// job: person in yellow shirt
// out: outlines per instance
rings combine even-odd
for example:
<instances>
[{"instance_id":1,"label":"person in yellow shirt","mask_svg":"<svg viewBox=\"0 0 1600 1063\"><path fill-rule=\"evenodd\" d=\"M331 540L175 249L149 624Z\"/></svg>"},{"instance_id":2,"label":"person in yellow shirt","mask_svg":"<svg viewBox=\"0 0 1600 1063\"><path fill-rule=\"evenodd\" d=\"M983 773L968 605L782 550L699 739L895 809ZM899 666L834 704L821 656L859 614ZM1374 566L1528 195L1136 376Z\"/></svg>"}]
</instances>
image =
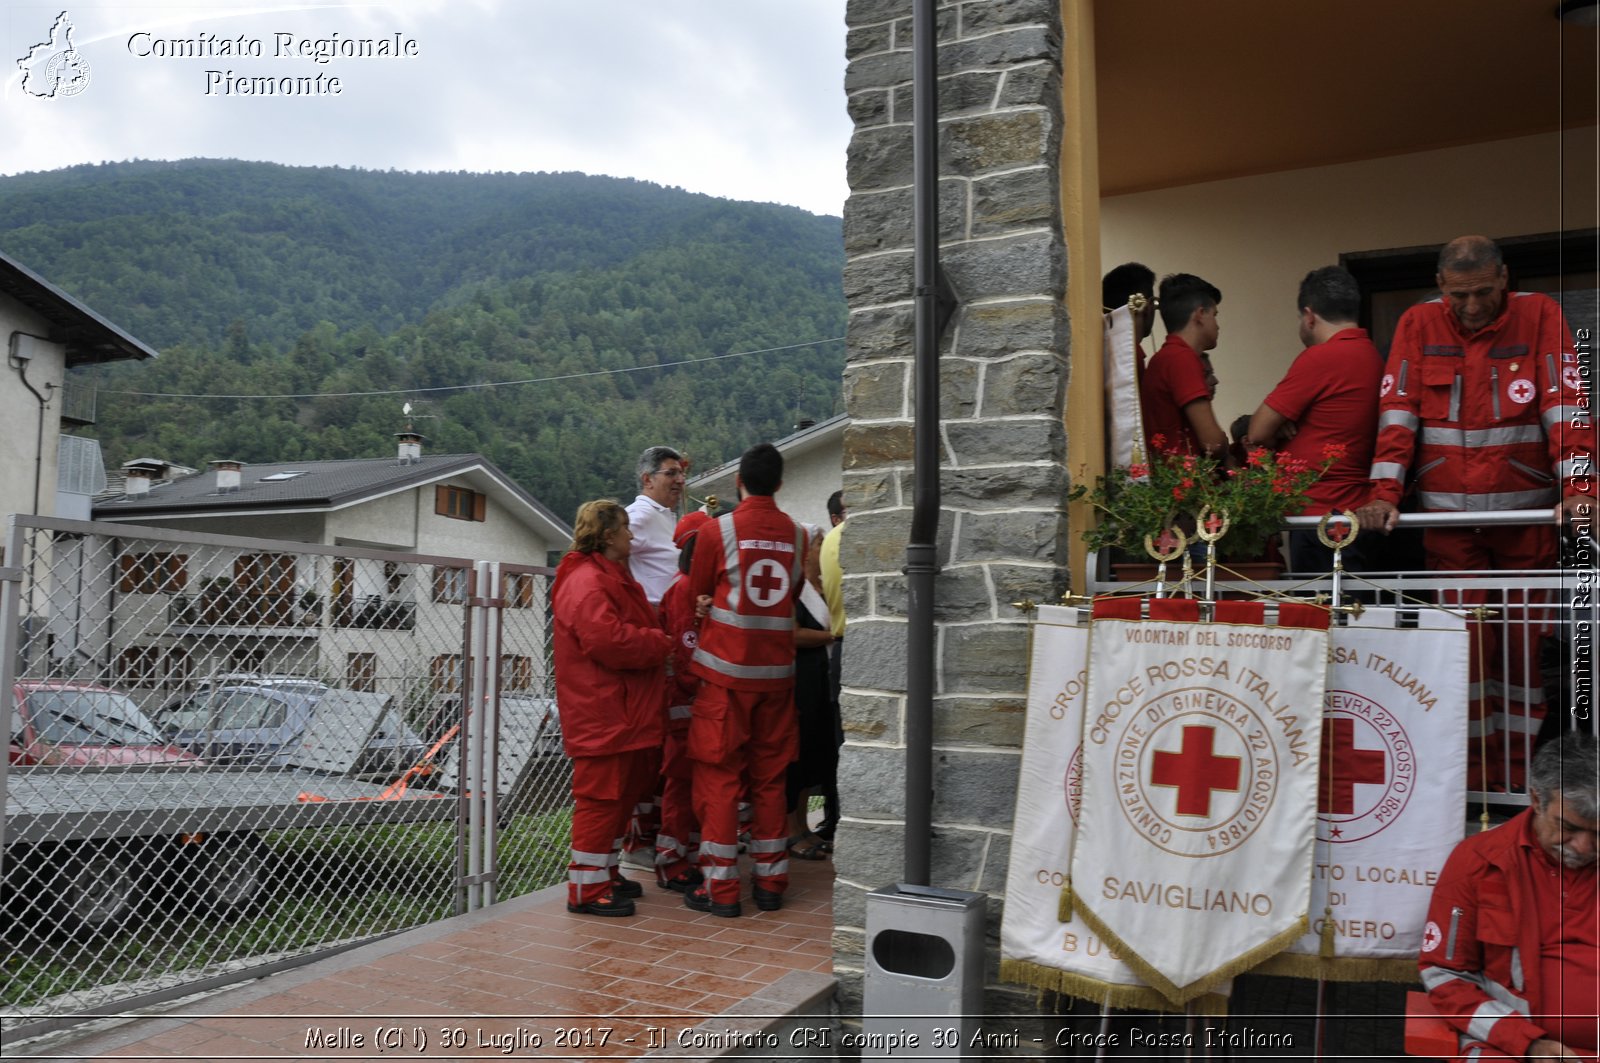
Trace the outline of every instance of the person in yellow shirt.
<instances>
[{"instance_id":1,"label":"person in yellow shirt","mask_svg":"<svg viewBox=\"0 0 1600 1063\"><path fill-rule=\"evenodd\" d=\"M832 527L823 538L820 554L821 580L824 600L828 608L830 627L834 640L829 648L829 679L833 713L837 728L835 741L842 746L843 736L839 705L840 696L842 647L846 624L842 590L842 571L839 560L840 543L844 533L847 515L842 500L842 491L835 491L826 501ZM824 805L823 819L814 833L825 840L825 852L831 852L834 833L840 814L836 782L831 781L823 787Z\"/></svg>"}]
</instances>

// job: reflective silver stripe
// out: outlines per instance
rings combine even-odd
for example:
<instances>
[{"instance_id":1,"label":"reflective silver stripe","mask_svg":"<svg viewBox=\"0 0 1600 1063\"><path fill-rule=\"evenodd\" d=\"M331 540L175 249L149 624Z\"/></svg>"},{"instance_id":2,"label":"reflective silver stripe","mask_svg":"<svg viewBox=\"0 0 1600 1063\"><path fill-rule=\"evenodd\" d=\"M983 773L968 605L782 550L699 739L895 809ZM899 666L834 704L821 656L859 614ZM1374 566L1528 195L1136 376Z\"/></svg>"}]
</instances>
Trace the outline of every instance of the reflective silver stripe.
<instances>
[{"instance_id":1,"label":"reflective silver stripe","mask_svg":"<svg viewBox=\"0 0 1600 1063\"><path fill-rule=\"evenodd\" d=\"M1484 1048L1480 1045L1473 1045L1461 1058L1462 1060L1469 1061L1480 1059ZM1458 1041L1467 1041L1466 1035L1458 1035Z\"/></svg>"},{"instance_id":2,"label":"reflective silver stripe","mask_svg":"<svg viewBox=\"0 0 1600 1063\"><path fill-rule=\"evenodd\" d=\"M1491 394L1492 416L1495 421L1501 420L1501 412L1498 367L1494 365L1491 369Z\"/></svg>"},{"instance_id":3,"label":"reflective silver stripe","mask_svg":"<svg viewBox=\"0 0 1600 1063\"><path fill-rule=\"evenodd\" d=\"M709 611L709 616L714 620L727 625L744 629L786 631L793 630L794 622L791 616L747 616L717 607L712 607Z\"/></svg>"},{"instance_id":4,"label":"reflective silver stripe","mask_svg":"<svg viewBox=\"0 0 1600 1063\"><path fill-rule=\"evenodd\" d=\"M1378 426L1380 432L1386 428L1398 426L1413 431L1417 428L1420 422L1417 414L1407 410L1392 409L1383 411L1380 415Z\"/></svg>"},{"instance_id":5,"label":"reflective silver stripe","mask_svg":"<svg viewBox=\"0 0 1600 1063\"><path fill-rule=\"evenodd\" d=\"M737 665L723 660L707 652L702 648L697 648L692 660L729 677L743 679L780 679L792 677L794 670L793 662L777 666L755 666Z\"/></svg>"},{"instance_id":6,"label":"reflective silver stripe","mask_svg":"<svg viewBox=\"0 0 1600 1063\"><path fill-rule=\"evenodd\" d=\"M1422 443L1449 446L1462 446L1474 448L1522 443L1543 443L1546 437L1544 429L1538 425L1527 424L1485 429L1467 430L1437 427L1423 427L1421 434Z\"/></svg>"},{"instance_id":7,"label":"reflective silver stripe","mask_svg":"<svg viewBox=\"0 0 1600 1063\"><path fill-rule=\"evenodd\" d=\"M1590 411L1585 407L1573 405L1562 405L1548 408L1541 415L1541 421L1546 428L1552 428L1560 424L1566 424L1577 429L1585 429L1590 427Z\"/></svg>"},{"instance_id":8,"label":"reflective silver stripe","mask_svg":"<svg viewBox=\"0 0 1600 1063\"><path fill-rule=\"evenodd\" d=\"M1560 379L1557 372L1554 353L1546 353L1545 358L1547 365L1547 375L1551 382L1547 390L1552 392L1559 390L1560 384Z\"/></svg>"},{"instance_id":9,"label":"reflective silver stripe","mask_svg":"<svg viewBox=\"0 0 1600 1063\"><path fill-rule=\"evenodd\" d=\"M736 861L739 853L737 844L725 844L706 841L702 841L701 846L702 854L710 857Z\"/></svg>"},{"instance_id":10,"label":"reflective silver stripe","mask_svg":"<svg viewBox=\"0 0 1600 1063\"><path fill-rule=\"evenodd\" d=\"M1462 379L1458 372L1452 380L1448 418L1452 422L1459 421Z\"/></svg>"},{"instance_id":11,"label":"reflective silver stripe","mask_svg":"<svg viewBox=\"0 0 1600 1063\"><path fill-rule=\"evenodd\" d=\"M1593 470L1592 459L1590 455L1583 455L1561 461L1556 466L1557 477L1566 478L1591 475Z\"/></svg>"},{"instance_id":12,"label":"reflective silver stripe","mask_svg":"<svg viewBox=\"0 0 1600 1063\"><path fill-rule=\"evenodd\" d=\"M589 870L569 869L569 882L584 885L606 883L611 880L609 871L604 869L596 870Z\"/></svg>"},{"instance_id":13,"label":"reflective silver stripe","mask_svg":"<svg viewBox=\"0 0 1600 1063\"><path fill-rule=\"evenodd\" d=\"M658 862L660 862L662 856L668 854L676 854L681 856L684 850L683 844L673 836L658 832L656 839L656 847Z\"/></svg>"},{"instance_id":14,"label":"reflective silver stripe","mask_svg":"<svg viewBox=\"0 0 1600 1063\"><path fill-rule=\"evenodd\" d=\"M1460 920L1464 909L1454 906L1451 910L1451 915L1445 959L1453 959L1456 949L1457 936Z\"/></svg>"},{"instance_id":15,"label":"reflective silver stripe","mask_svg":"<svg viewBox=\"0 0 1600 1063\"><path fill-rule=\"evenodd\" d=\"M1383 479L1402 479L1405 473L1405 466L1399 463L1387 462L1373 462L1369 472L1369 478L1374 480Z\"/></svg>"},{"instance_id":16,"label":"reflective silver stripe","mask_svg":"<svg viewBox=\"0 0 1600 1063\"><path fill-rule=\"evenodd\" d=\"M684 719L688 719L692 717L692 705L674 705L669 708L669 719L675 720Z\"/></svg>"},{"instance_id":17,"label":"reflective silver stripe","mask_svg":"<svg viewBox=\"0 0 1600 1063\"><path fill-rule=\"evenodd\" d=\"M594 853L571 850L571 862L575 864L602 867L606 865L611 857L612 853Z\"/></svg>"},{"instance_id":18,"label":"reflective silver stripe","mask_svg":"<svg viewBox=\"0 0 1600 1063\"><path fill-rule=\"evenodd\" d=\"M1537 479L1549 482L1554 479L1550 472L1529 465L1514 458L1508 458L1507 461L1509 465Z\"/></svg>"},{"instance_id":19,"label":"reflective silver stripe","mask_svg":"<svg viewBox=\"0 0 1600 1063\"><path fill-rule=\"evenodd\" d=\"M732 512L718 519L718 525L724 548L724 558L729 586L728 604L736 611L741 601L743 579L740 567L736 532Z\"/></svg>"},{"instance_id":20,"label":"reflective silver stripe","mask_svg":"<svg viewBox=\"0 0 1600 1063\"><path fill-rule=\"evenodd\" d=\"M771 876L786 875L788 871L788 857L784 855L773 861L755 860L754 865L755 873L762 876Z\"/></svg>"},{"instance_id":21,"label":"reflective silver stripe","mask_svg":"<svg viewBox=\"0 0 1600 1063\"><path fill-rule=\"evenodd\" d=\"M738 880L740 871L736 865L707 865L702 868L703 875L708 879L723 880Z\"/></svg>"},{"instance_id":22,"label":"reflective silver stripe","mask_svg":"<svg viewBox=\"0 0 1600 1063\"><path fill-rule=\"evenodd\" d=\"M1399 371L1397 381L1396 393L1401 396L1407 395L1408 360L1402 359L1399 367Z\"/></svg>"},{"instance_id":23,"label":"reflective silver stripe","mask_svg":"<svg viewBox=\"0 0 1600 1063\"><path fill-rule=\"evenodd\" d=\"M1418 497L1425 510L1452 512L1480 512L1511 509L1537 508L1554 505L1556 498L1554 488L1515 492L1469 494L1458 492L1421 492Z\"/></svg>"},{"instance_id":24,"label":"reflective silver stripe","mask_svg":"<svg viewBox=\"0 0 1600 1063\"><path fill-rule=\"evenodd\" d=\"M1513 945L1511 956L1511 968L1512 988L1518 991L1524 990L1524 975L1520 949Z\"/></svg>"},{"instance_id":25,"label":"reflective silver stripe","mask_svg":"<svg viewBox=\"0 0 1600 1063\"><path fill-rule=\"evenodd\" d=\"M752 840L748 845L748 851L753 855L760 853L771 853L782 852L787 846L787 840L783 838L763 840Z\"/></svg>"},{"instance_id":26,"label":"reflective silver stripe","mask_svg":"<svg viewBox=\"0 0 1600 1063\"><path fill-rule=\"evenodd\" d=\"M1475 1040L1488 1041L1490 1033L1494 1025L1515 1012L1507 1005L1495 1000L1483 1001L1474 1011L1473 1016L1467 1026L1467 1034Z\"/></svg>"}]
</instances>

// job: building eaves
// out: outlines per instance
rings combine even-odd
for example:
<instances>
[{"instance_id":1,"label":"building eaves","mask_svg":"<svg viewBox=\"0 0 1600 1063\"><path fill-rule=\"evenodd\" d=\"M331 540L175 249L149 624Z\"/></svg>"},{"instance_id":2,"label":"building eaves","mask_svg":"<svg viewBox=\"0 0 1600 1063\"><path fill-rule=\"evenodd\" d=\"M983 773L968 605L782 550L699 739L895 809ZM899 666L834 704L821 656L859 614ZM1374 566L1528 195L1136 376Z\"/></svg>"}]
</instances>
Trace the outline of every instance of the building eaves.
<instances>
[{"instance_id":1,"label":"building eaves","mask_svg":"<svg viewBox=\"0 0 1600 1063\"><path fill-rule=\"evenodd\" d=\"M0 252L0 293L6 294L47 319L52 325L50 341L65 344L67 367L119 360L156 358L157 352L71 296L4 254Z\"/></svg>"}]
</instances>

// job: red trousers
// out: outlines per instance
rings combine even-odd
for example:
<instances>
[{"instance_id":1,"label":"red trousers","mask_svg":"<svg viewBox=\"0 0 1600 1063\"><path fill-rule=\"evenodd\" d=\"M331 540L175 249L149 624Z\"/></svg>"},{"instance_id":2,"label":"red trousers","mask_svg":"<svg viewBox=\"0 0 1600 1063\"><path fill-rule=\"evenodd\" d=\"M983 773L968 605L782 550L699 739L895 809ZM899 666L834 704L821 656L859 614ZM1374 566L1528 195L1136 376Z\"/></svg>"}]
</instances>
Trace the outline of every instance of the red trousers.
<instances>
[{"instance_id":1,"label":"red trousers","mask_svg":"<svg viewBox=\"0 0 1600 1063\"><path fill-rule=\"evenodd\" d=\"M656 837L655 862L658 883L682 876L699 863L700 827L692 802L693 762L689 759L687 750L688 718L670 720L663 748L660 824Z\"/></svg>"},{"instance_id":2,"label":"red trousers","mask_svg":"<svg viewBox=\"0 0 1600 1063\"><path fill-rule=\"evenodd\" d=\"M569 903L574 905L592 902L610 890L612 880L621 877L617 855L635 804L655 782L661 750L649 748L598 756L572 758L574 806L569 869Z\"/></svg>"},{"instance_id":3,"label":"red trousers","mask_svg":"<svg viewBox=\"0 0 1600 1063\"><path fill-rule=\"evenodd\" d=\"M694 762L693 805L701 826L701 868L714 903L734 903L740 896L738 860L739 799L747 783L752 810L750 851L754 885L770 892L783 893L788 881L785 781L788 764L796 758L798 739L792 687L777 691L732 690L704 682L694 704L687 749Z\"/></svg>"},{"instance_id":4,"label":"red trousers","mask_svg":"<svg viewBox=\"0 0 1600 1063\"><path fill-rule=\"evenodd\" d=\"M1554 608L1549 591L1508 589L1504 593L1469 589L1440 595L1439 604L1467 608L1488 604L1500 614L1481 621L1469 618L1469 730L1468 789L1517 790L1524 788L1527 760L1546 710L1538 662L1539 640L1551 630ZM1427 529L1423 536L1429 569L1438 571L1546 569L1556 567L1558 560L1554 527L1505 527L1474 529Z\"/></svg>"}]
</instances>

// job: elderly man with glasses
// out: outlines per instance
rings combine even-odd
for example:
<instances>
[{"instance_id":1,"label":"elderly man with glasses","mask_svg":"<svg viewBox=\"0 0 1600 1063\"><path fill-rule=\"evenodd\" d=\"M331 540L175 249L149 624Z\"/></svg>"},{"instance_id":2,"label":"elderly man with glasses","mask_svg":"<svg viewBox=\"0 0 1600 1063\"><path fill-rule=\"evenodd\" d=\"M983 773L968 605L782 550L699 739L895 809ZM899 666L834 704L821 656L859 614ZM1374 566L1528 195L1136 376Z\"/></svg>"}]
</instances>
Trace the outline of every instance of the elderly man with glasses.
<instances>
[{"instance_id":1,"label":"elderly man with glasses","mask_svg":"<svg viewBox=\"0 0 1600 1063\"><path fill-rule=\"evenodd\" d=\"M663 595L677 573L678 549L672 540L678 517L677 508L683 494L687 472L686 464L680 453L667 446L653 446L642 452L637 467L640 495L626 508L634 538L629 564L634 578L642 585L651 606L657 608Z\"/></svg>"}]
</instances>

